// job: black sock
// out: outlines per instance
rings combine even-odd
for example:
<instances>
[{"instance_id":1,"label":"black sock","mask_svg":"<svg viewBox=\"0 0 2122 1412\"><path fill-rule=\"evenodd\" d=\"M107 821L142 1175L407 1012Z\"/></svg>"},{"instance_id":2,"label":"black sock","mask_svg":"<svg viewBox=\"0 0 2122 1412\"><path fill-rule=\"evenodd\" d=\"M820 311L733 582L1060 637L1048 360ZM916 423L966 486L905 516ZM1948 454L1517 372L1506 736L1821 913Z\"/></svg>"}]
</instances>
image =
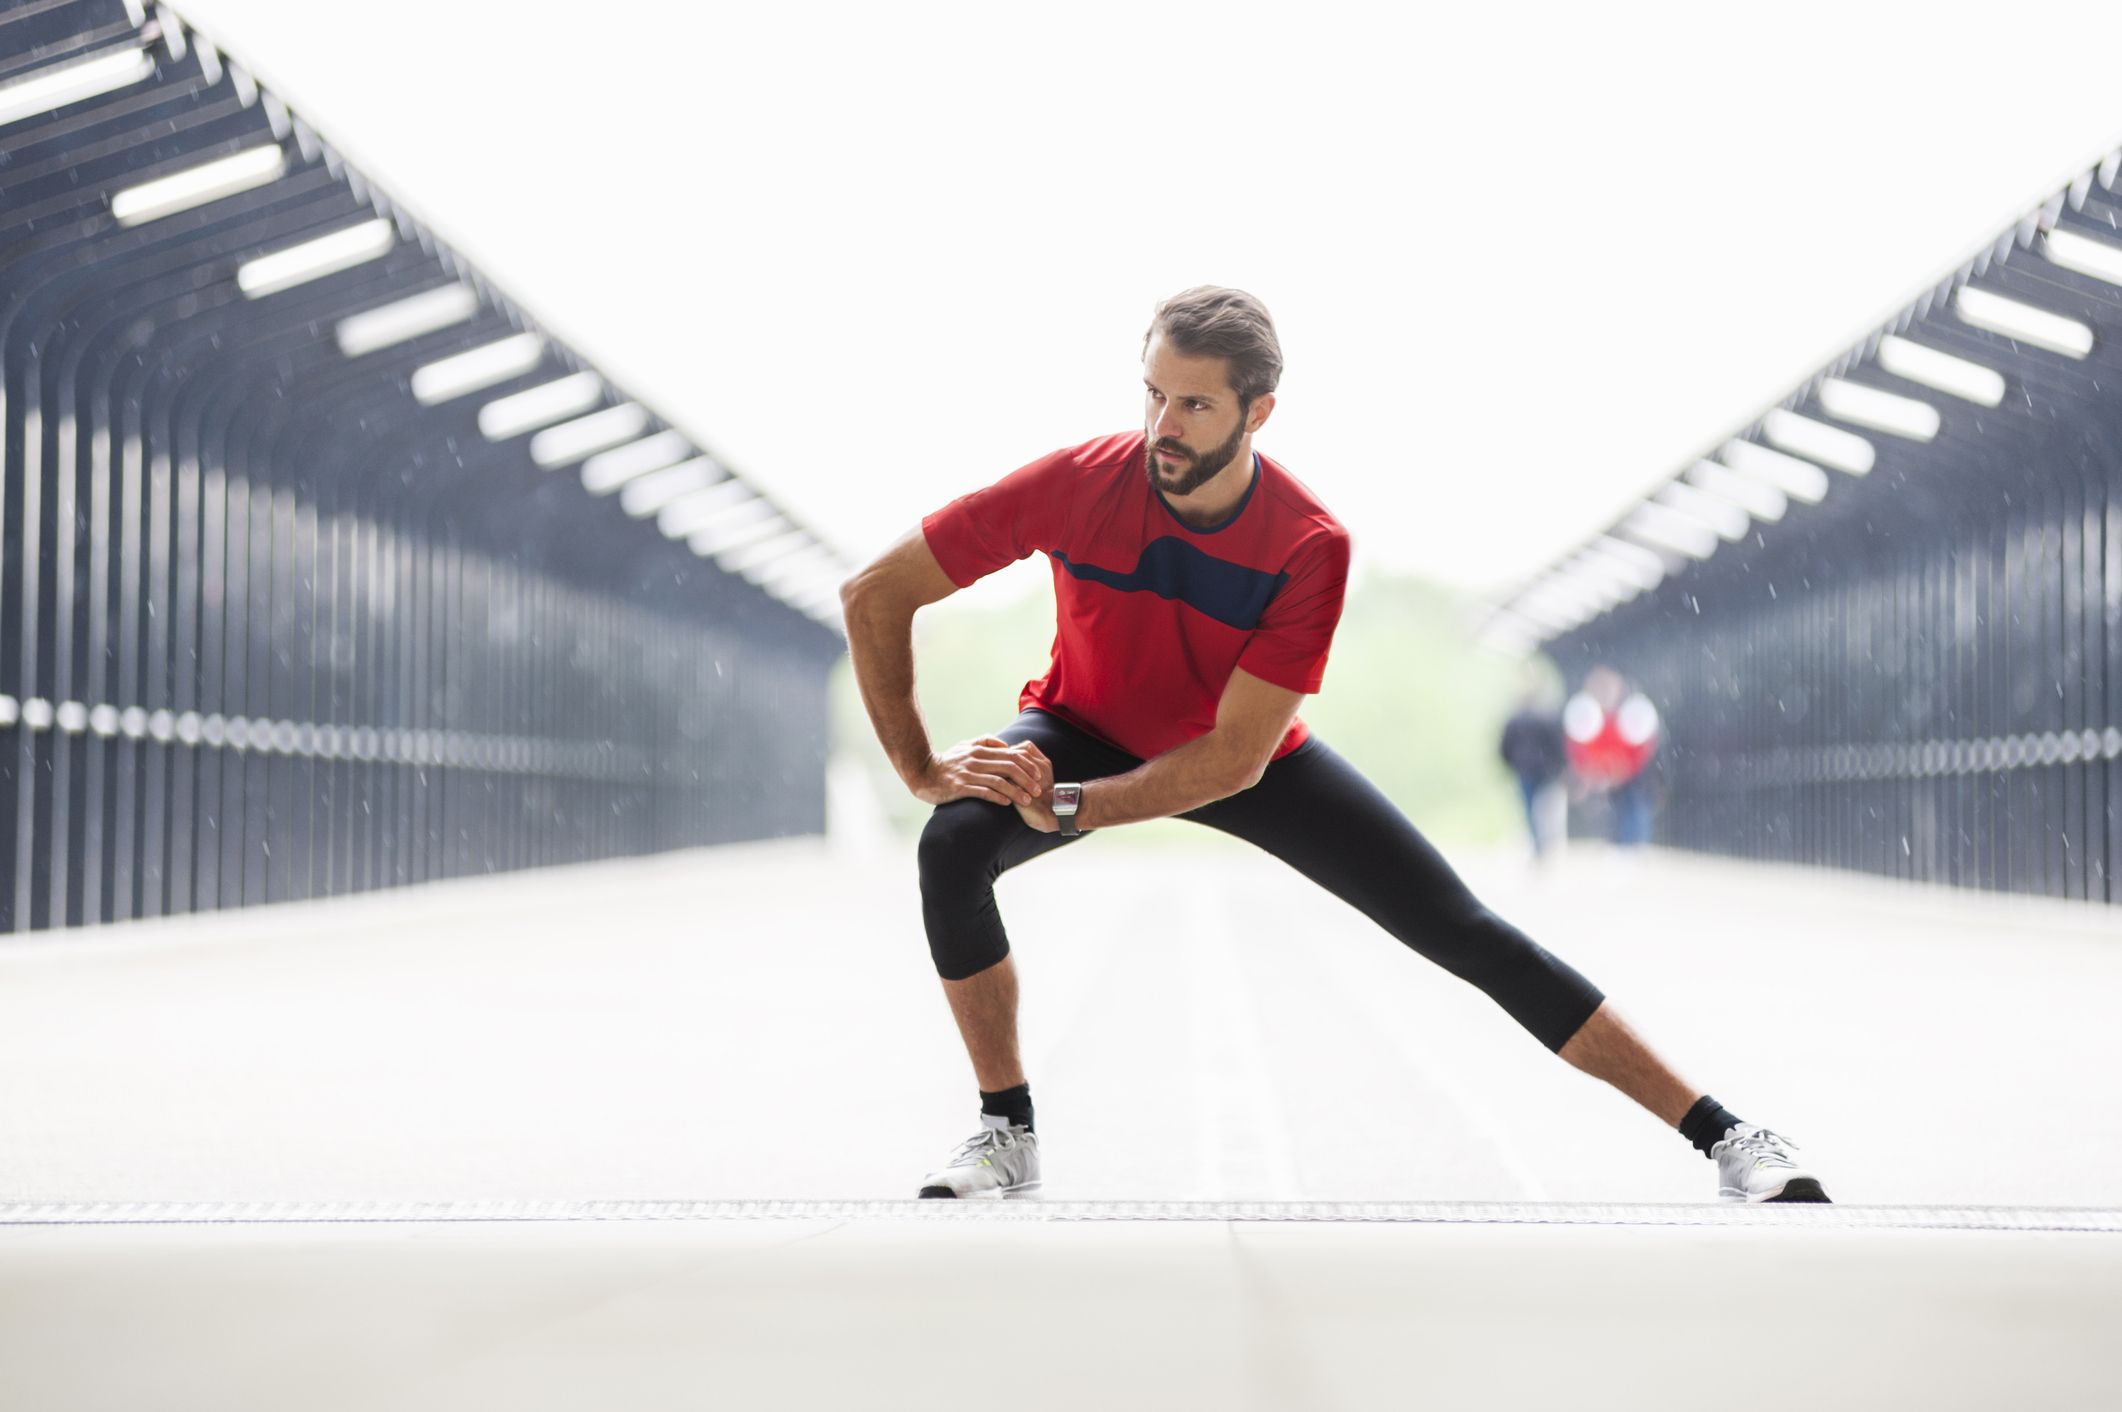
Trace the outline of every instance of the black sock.
<instances>
[{"instance_id":1,"label":"black sock","mask_svg":"<svg viewBox=\"0 0 2122 1412\"><path fill-rule=\"evenodd\" d=\"M1706 1156L1710 1155L1713 1145L1723 1140L1728 1129L1742 1121L1712 1097L1704 1095L1695 1102L1679 1125L1679 1132Z\"/></svg>"},{"instance_id":2,"label":"black sock","mask_svg":"<svg viewBox=\"0 0 2122 1412\"><path fill-rule=\"evenodd\" d=\"M1013 1124L1020 1124L1029 1129L1033 1128L1033 1107L1028 1082L997 1092L980 1091L982 1114L1007 1117Z\"/></svg>"}]
</instances>

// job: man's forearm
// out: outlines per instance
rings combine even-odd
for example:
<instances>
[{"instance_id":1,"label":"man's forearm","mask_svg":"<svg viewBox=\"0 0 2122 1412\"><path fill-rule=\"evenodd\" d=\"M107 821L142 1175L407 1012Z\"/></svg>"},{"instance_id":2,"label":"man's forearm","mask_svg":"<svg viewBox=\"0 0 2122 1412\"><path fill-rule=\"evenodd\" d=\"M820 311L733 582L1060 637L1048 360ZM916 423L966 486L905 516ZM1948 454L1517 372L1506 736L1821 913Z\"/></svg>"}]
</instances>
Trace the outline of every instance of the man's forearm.
<instances>
[{"instance_id":1,"label":"man's forearm","mask_svg":"<svg viewBox=\"0 0 2122 1412\"><path fill-rule=\"evenodd\" d=\"M1248 788L1258 779L1258 763L1232 741L1213 731L1148 761L1126 774L1086 782L1077 818L1080 829L1109 827L1180 814Z\"/></svg>"},{"instance_id":2,"label":"man's forearm","mask_svg":"<svg viewBox=\"0 0 2122 1412\"><path fill-rule=\"evenodd\" d=\"M853 597L844 604L850 659L861 698L883 749L898 775L911 788L920 781L932 758L932 743L919 713L914 684L914 658L912 640L912 613Z\"/></svg>"}]
</instances>

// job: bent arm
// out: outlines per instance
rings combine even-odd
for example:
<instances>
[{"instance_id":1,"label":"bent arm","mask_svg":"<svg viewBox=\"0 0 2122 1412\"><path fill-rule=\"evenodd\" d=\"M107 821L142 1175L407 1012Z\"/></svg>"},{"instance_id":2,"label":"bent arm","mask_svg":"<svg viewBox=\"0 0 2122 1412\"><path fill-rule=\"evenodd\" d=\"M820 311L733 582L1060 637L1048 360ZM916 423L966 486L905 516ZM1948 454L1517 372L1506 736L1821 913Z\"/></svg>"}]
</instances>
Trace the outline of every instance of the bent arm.
<instances>
[{"instance_id":1,"label":"bent arm","mask_svg":"<svg viewBox=\"0 0 2122 1412\"><path fill-rule=\"evenodd\" d=\"M919 528L915 528L843 584L841 594L851 662L861 699L889 761L910 790L920 791L934 757L915 695L912 624L917 609L955 593L958 586L946 575Z\"/></svg>"},{"instance_id":2,"label":"bent arm","mask_svg":"<svg viewBox=\"0 0 2122 1412\"><path fill-rule=\"evenodd\" d=\"M1295 716L1302 694L1236 669L1218 702L1217 722L1210 732L1151 760L1127 774L1086 782L1078 814L1078 827L1088 830L1180 814L1251 787L1258 781Z\"/></svg>"}]
</instances>

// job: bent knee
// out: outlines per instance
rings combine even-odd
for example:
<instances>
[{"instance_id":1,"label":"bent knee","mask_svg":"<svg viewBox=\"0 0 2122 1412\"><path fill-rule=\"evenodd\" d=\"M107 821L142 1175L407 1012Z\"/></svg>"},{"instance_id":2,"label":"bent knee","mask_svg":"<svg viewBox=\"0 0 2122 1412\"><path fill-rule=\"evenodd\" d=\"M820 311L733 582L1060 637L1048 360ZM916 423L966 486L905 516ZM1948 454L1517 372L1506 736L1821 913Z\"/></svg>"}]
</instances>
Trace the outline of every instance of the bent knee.
<instances>
[{"instance_id":1,"label":"bent knee","mask_svg":"<svg viewBox=\"0 0 2122 1412\"><path fill-rule=\"evenodd\" d=\"M1019 822L1013 810L983 800L961 799L937 806L924 827L917 848L918 865L924 888L937 882L962 880L991 870L1012 825Z\"/></svg>"},{"instance_id":2,"label":"bent knee","mask_svg":"<svg viewBox=\"0 0 2122 1412\"><path fill-rule=\"evenodd\" d=\"M929 942L932 961L940 978L952 982L968 980L999 963L1011 953L1006 938L956 934L943 936L932 935Z\"/></svg>"}]
</instances>

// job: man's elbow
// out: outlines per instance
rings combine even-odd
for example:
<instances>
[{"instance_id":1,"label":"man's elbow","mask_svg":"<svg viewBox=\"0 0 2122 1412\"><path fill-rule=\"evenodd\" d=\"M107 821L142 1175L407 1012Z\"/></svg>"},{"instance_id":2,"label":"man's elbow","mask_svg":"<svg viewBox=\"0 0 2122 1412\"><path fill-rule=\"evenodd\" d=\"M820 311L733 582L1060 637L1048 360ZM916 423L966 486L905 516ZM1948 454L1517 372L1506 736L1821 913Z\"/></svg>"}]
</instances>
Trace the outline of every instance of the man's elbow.
<instances>
[{"instance_id":1,"label":"man's elbow","mask_svg":"<svg viewBox=\"0 0 2122 1412\"><path fill-rule=\"evenodd\" d=\"M841 583L839 594L844 616L851 619L876 606L880 597L880 591L886 584L880 563L873 562L856 571Z\"/></svg>"},{"instance_id":2,"label":"man's elbow","mask_svg":"<svg viewBox=\"0 0 2122 1412\"><path fill-rule=\"evenodd\" d=\"M919 608L949 595L957 588L930 559L912 557L901 544L863 566L840 585L840 600L846 618L872 617L888 621L902 616L909 619Z\"/></svg>"},{"instance_id":3,"label":"man's elbow","mask_svg":"<svg viewBox=\"0 0 2122 1412\"><path fill-rule=\"evenodd\" d=\"M1254 757L1249 755L1240 759L1226 775L1223 797L1240 793L1257 785L1263 777L1271 757Z\"/></svg>"}]
</instances>

